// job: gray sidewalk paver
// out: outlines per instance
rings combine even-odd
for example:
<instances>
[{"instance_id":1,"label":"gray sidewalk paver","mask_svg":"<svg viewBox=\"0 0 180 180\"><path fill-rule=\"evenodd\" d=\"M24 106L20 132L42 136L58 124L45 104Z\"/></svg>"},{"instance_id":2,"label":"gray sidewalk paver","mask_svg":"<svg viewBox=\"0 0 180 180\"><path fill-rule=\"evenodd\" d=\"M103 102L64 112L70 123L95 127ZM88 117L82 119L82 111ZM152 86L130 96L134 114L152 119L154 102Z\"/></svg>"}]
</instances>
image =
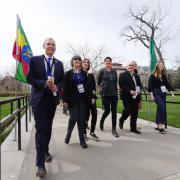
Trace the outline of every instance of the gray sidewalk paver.
<instances>
[{"instance_id":1,"label":"gray sidewalk paver","mask_svg":"<svg viewBox=\"0 0 180 180\"><path fill-rule=\"evenodd\" d=\"M142 134L138 135L134 134L129 131L129 121L126 121L124 130L120 130L117 125L117 130L120 135L119 139L114 137L111 132L111 116L109 116L104 125L105 129L103 133L99 129L99 122L102 112L100 109L98 112L98 118L96 134L102 139L99 143L91 139L87 141L88 147L87 149L82 149L79 143L77 128L76 126L73 132L69 145L64 144L64 140L67 130L68 116L62 114L62 109L58 108L56 114L53 126L53 132L50 146L50 150L53 156L53 161L47 164L48 175L42 179L49 180L124 180L162 180L169 177L177 179L171 179L174 180L180 179L179 175L180 169L180 129L169 127L166 135L163 135L154 130L153 124L143 120L138 120L138 126L141 127ZM26 153L20 173L19 180L29 180L38 179L35 177L36 169L35 164L34 129L30 139L30 143ZM118 120L120 116L118 113Z\"/></svg>"}]
</instances>

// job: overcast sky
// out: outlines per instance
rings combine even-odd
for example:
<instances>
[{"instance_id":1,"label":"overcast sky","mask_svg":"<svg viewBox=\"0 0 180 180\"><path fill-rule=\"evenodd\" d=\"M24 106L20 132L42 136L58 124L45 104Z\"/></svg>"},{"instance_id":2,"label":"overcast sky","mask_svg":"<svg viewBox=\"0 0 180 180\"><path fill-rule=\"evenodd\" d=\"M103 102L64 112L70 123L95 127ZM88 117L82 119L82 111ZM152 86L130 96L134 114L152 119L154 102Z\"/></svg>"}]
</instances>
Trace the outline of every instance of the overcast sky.
<instances>
[{"instance_id":1,"label":"overcast sky","mask_svg":"<svg viewBox=\"0 0 180 180\"><path fill-rule=\"evenodd\" d=\"M52 37L56 40L57 46L55 57L64 61L68 61L72 56L66 52L65 45L67 42L71 42L76 45L81 45L88 44L93 47L97 47L105 45L106 49L106 55L113 57L117 60L125 60L123 61L133 60L137 61L139 65L149 65L149 51L140 44L128 43L124 45L124 39L118 39L118 33L124 28L128 21L125 15L130 4L134 8L144 5L156 9L160 4L162 10L166 10L169 6L171 7L168 13L165 23L171 26L172 40L168 42L164 48L164 56L166 60L166 66L172 67L176 57L180 57L180 23L179 19L180 15L180 0L108 0L31 0L27 1L21 0L0 0L0 21L1 25L0 32L0 73L15 67L15 61L12 57L12 48L16 33L16 14L19 14L21 22L32 49L35 56L43 53L42 43L46 37Z\"/></svg>"}]
</instances>

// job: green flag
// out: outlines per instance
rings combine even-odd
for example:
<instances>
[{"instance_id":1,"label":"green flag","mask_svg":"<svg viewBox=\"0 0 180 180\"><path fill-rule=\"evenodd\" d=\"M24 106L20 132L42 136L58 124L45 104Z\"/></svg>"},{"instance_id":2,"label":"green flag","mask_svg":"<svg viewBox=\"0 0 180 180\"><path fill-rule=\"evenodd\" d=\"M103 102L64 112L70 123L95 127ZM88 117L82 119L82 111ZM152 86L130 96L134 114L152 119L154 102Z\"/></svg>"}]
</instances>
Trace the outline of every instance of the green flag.
<instances>
[{"instance_id":1,"label":"green flag","mask_svg":"<svg viewBox=\"0 0 180 180\"><path fill-rule=\"evenodd\" d=\"M153 38L151 36L150 41L150 46L149 44L150 53L150 69L149 67L150 71L150 74L152 74L155 70L156 65L159 60L159 57L156 50Z\"/></svg>"}]
</instances>

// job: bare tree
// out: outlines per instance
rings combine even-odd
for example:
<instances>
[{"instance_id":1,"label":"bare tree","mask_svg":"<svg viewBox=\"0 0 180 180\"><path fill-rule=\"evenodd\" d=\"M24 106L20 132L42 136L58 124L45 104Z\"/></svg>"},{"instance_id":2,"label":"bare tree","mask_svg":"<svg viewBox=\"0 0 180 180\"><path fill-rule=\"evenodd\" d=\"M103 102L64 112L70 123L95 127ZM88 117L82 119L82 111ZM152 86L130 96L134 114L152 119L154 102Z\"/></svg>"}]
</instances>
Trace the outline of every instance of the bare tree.
<instances>
[{"instance_id":1,"label":"bare tree","mask_svg":"<svg viewBox=\"0 0 180 180\"><path fill-rule=\"evenodd\" d=\"M122 33L121 33L120 37L124 37L126 39L125 42L129 41L140 42L145 47L149 49L149 44L150 38L151 36L154 40L156 49L159 56L163 61L162 51L162 47L169 39L170 41L169 32L170 28L163 25L163 21L164 22L166 17L169 10L163 13L162 12L160 8L156 11L154 10L150 10L150 8L146 7L142 7L138 10L134 10L131 6L128 10L127 16L131 21L130 25L126 26Z\"/></svg>"},{"instance_id":2,"label":"bare tree","mask_svg":"<svg viewBox=\"0 0 180 180\"><path fill-rule=\"evenodd\" d=\"M15 77L16 73L16 66L17 65L13 64L9 67L8 72L11 76Z\"/></svg>"},{"instance_id":3,"label":"bare tree","mask_svg":"<svg viewBox=\"0 0 180 180\"><path fill-rule=\"evenodd\" d=\"M91 47L87 44L83 46L79 46L77 47L72 44L73 43L68 43L66 47L68 52L73 55L77 54L81 56L83 57L81 58L86 58L90 60L91 64L91 68L93 72L97 70L98 68L102 66L103 62L103 57L105 53L105 46L102 46L97 48L93 48Z\"/></svg>"}]
</instances>

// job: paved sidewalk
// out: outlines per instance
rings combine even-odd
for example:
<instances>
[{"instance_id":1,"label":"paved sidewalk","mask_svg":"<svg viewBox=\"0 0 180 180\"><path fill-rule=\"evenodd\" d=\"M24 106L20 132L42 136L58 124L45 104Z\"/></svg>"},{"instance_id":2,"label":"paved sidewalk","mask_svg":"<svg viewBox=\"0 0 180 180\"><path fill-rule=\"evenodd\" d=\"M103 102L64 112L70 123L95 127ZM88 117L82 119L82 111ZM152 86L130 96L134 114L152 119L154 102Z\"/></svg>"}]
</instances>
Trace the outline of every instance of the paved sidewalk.
<instances>
[{"instance_id":1,"label":"paved sidewalk","mask_svg":"<svg viewBox=\"0 0 180 180\"><path fill-rule=\"evenodd\" d=\"M159 134L153 127L153 123L141 120L138 120L138 126L141 128L142 134L138 135L134 134L129 131L129 121L126 121L124 130L117 129L120 135L119 139L112 136L111 129L111 121L109 116L104 125L105 129L102 133L99 129L99 120L102 113L100 109L98 112L98 118L96 134L101 138L101 142L96 142L91 139L88 142L88 149L82 149L79 143L77 131L77 127L76 126L69 145L64 144L64 139L67 128L68 116L62 114L62 109L58 108L53 127L53 133L51 141L51 152L53 156L53 161L47 165L48 175L43 179L48 180L164 180L175 180L180 179L179 172L180 174L180 129L169 127L166 135ZM21 167L20 174L18 180L33 180L38 179L34 176L36 172L35 163L34 130L33 129L30 139L29 147L27 147L25 157ZM14 178L10 178L8 179L1 179L4 180L9 180ZM118 114L118 120L120 115ZM14 162L15 167L16 162Z\"/></svg>"},{"instance_id":2,"label":"paved sidewalk","mask_svg":"<svg viewBox=\"0 0 180 180\"><path fill-rule=\"evenodd\" d=\"M15 141L15 139L14 133L15 135L15 128L3 143L1 147L1 180L17 180L19 179L19 175L22 167L22 164L27 153L27 150L29 146L29 140L32 135L33 121L33 117L31 122L28 122L28 132L25 131L25 119L23 116L21 123L22 132L21 130L22 140L22 147L21 145L22 150L20 151L18 151L18 145L17 136Z\"/></svg>"}]
</instances>

